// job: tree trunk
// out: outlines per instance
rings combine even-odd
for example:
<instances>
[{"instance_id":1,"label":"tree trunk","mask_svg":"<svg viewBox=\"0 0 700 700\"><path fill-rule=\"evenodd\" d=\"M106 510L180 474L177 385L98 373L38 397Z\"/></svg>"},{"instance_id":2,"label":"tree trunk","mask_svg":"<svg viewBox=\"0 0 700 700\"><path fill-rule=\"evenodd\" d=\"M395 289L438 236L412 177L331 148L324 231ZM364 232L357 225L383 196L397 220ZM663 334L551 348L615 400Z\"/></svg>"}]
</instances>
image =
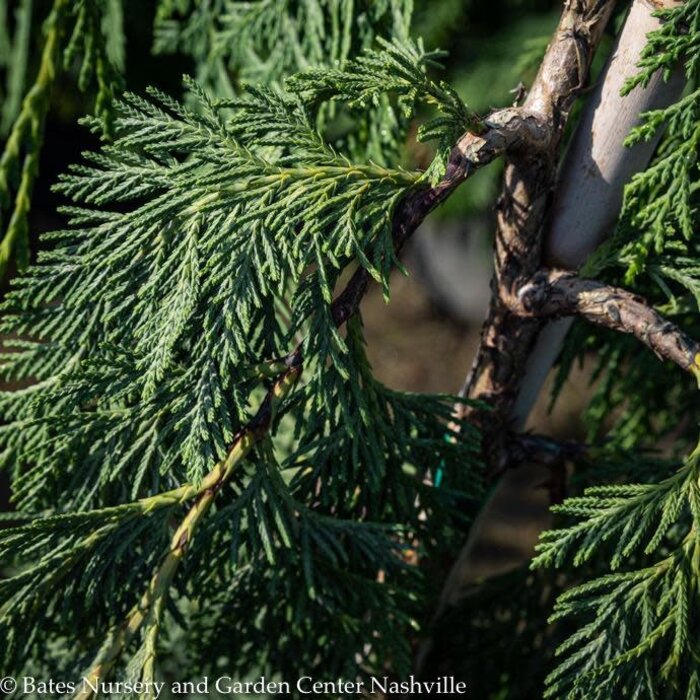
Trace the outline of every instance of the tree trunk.
<instances>
[{"instance_id":1,"label":"tree trunk","mask_svg":"<svg viewBox=\"0 0 700 700\"><path fill-rule=\"evenodd\" d=\"M585 107L580 122L561 166L543 240L543 262L551 267L574 269L579 267L611 231L619 213L624 187L634 173L645 168L659 139L627 148L623 144L625 137L638 122L641 113L668 105L677 99L685 84L680 68L667 83L657 73L646 88L638 87L625 97L619 96L624 83L637 72L637 65L649 32L657 28L660 22L653 14L659 8L676 4L668 0L635 0L612 52ZM545 468L532 465L504 474L472 528L470 536L445 581L435 620L460 601L464 588L486 574L479 558L490 542L497 544L510 537L508 556L492 567L491 575L530 559L540 531L547 523L547 496L541 485L550 476ZM541 330L529 356L523 378L505 427L522 430L572 321L567 318L549 324ZM430 640L421 649L417 659L417 668L430 667ZM464 394L469 386L469 379L462 390Z\"/></svg>"},{"instance_id":2,"label":"tree trunk","mask_svg":"<svg viewBox=\"0 0 700 700\"><path fill-rule=\"evenodd\" d=\"M553 268L578 269L612 230L620 210L624 187L635 173L646 167L658 143L659 134L653 139L626 149L623 142L631 130L639 123L640 114L672 104L680 95L685 83L682 68L678 68L667 83L658 72L646 88L637 87L623 98L620 93L626 81L635 75L641 52L645 46L647 34L657 28L661 22L652 13L661 7L677 4L671 0L635 0L614 48L599 79L595 90L587 102L580 122L562 165L553 203L550 224L545 234L545 263ZM572 321L568 318L551 323L542 330L528 363L526 374L513 410L513 419L516 429L523 428Z\"/></svg>"}]
</instances>

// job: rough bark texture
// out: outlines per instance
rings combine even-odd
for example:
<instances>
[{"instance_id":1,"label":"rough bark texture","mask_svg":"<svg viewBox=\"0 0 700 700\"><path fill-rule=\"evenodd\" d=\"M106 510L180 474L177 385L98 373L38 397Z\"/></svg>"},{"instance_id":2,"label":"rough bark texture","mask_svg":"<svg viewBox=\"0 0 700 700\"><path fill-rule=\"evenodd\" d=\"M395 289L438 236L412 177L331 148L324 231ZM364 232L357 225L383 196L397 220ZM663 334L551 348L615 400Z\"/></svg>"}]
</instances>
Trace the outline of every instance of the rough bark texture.
<instances>
[{"instance_id":1,"label":"rough bark texture","mask_svg":"<svg viewBox=\"0 0 700 700\"><path fill-rule=\"evenodd\" d=\"M540 327L540 321L515 315L504 301L506 297L517 293L517 289L537 271L541 264L542 246L542 228L555 181L558 152L564 127L576 96L585 85L592 56L599 42L614 5L612 0L573 0L566 5L558 27L522 109L550 126L547 148L535 153L528 149L513 149L508 153L503 192L498 204L494 279L492 285L493 299L482 333L481 344L461 395L487 402L491 409L487 414L480 414L473 408L461 406L456 409L460 417L468 416L483 430L486 458L496 469L503 449L502 438L517 395L526 362Z\"/></svg>"},{"instance_id":2,"label":"rough bark texture","mask_svg":"<svg viewBox=\"0 0 700 700\"><path fill-rule=\"evenodd\" d=\"M570 321L550 321L577 314L592 322L635 336L663 359L670 360L698 377L698 345L662 317L636 295L561 271L541 270L541 264L578 267L607 233L618 212L624 183L647 163L656 144L642 144L634 149L625 149L622 142L641 112L668 104L679 96L683 82L675 78L666 84L656 77L646 89L639 88L623 99L619 93L623 82L633 75L648 32L660 25L652 12L673 3L669 0L636 0L597 87L590 99L571 145L545 223L542 203L554 182L556 152L573 94L583 85L591 56L613 3L568 2L554 40L524 108L547 116L553 129L549 161L541 153L532 158L518 152L510 154L499 212L496 246L496 272L492 289L492 303L482 334L481 347L462 391L464 396L487 401L495 410L482 414L466 409L483 428L486 457L489 461L487 478L496 479L510 467L536 462L541 465L532 484L526 484L531 495L550 469L550 501L561 496L557 486L566 483L562 462L581 454L586 448L574 444L559 446L535 436L513 436L512 430L521 430ZM512 501L504 505L504 484L524 475L523 471L507 473L471 528L470 536L447 577L435 618L460 600L465 583L475 580L473 556L486 529L485 521L513 513ZM430 638L420 650L416 667L421 668L432 646ZM440 667L439 659L431 659L432 671ZM538 333L546 322L550 324L537 341ZM552 70L559 75L559 81L547 77Z\"/></svg>"},{"instance_id":3,"label":"rough bark texture","mask_svg":"<svg viewBox=\"0 0 700 700\"><path fill-rule=\"evenodd\" d=\"M569 272L542 270L533 276L532 280L520 288L516 297L507 299L507 303L512 312L522 316L556 319L561 317L577 315L591 322L616 331L634 335L638 340L652 350L660 359L671 361L697 377L700 370L700 345L663 317L640 296L595 280L582 279Z\"/></svg>"},{"instance_id":4,"label":"rough bark texture","mask_svg":"<svg viewBox=\"0 0 700 700\"><path fill-rule=\"evenodd\" d=\"M480 133L466 132L451 151L444 176L433 186L426 185L411 192L398 204L393 216L393 239L395 251L400 251L404 244L431 211L448 198L453 191L477 170L514 148L523 148L535 154L547 147L550 132L548 127L538 114L531 114L524 110L513 108L507 108L495 112L483 121ZM334 301L331 310L336 325L341 325L355 313L371 279L369 273L361 267L355 273L346 287Z\"/></svg>"},{"instance_id":5,"label":"rough bark texture","mask_svg":"<svg viewBox=\"0 0 700 700\"><path fill-rule=\"evenodd\" d=\"M645 0L636 0L632 5L618 38L593 92L588 98L575 134L564 158L551 208L550 223L544 236L545 260L552 267L575 269L581 266L614 226L622 203L624 187L635 173L645 168L660 139L660 131L651 139L626 149L624 142L629 133L640 121L640 114L667 106L679 97L685 84L685 77L681 64L668 80L658 71L646 87L638 86L630 93L622 96L621 92L626 82L639 72L638 64L649 32L659 28L661 20L653 14L659 8Z\"/></svg>"},{"instance_id":6,"label":"rough bark texture","mask_svg":"<svg viewBox=\"0 0 700 700\"><path fill-rule=\"evenodd\" d=\"M495 240L495 271L492 283L492 301L482 331L480 346L460 395L488 404L488 411L459 403L455 408L456 416L470 420L482 430L484 455L490 479L502 472L507 462L506 440L509 433L509 422L527 361L542 323L539 318L525 316L513 311L509 302L540 268L542 260L542 231L556 179L556 171L561 141L570 110L577 96L586 85L590 63L614 7L614 0L570 0L565 5L560 21L529 93L521 109L525 113L538 116L538 122L548 125L548 139L545 147L536 152L515 146L507 151L503 190L497 206L497 228ZM470 548L465 546L447 576L435 616L439 617L459 596ZM429 638L421 644L416 657L416 670L420 675L432 662L428 661L434 641ZM472 528L472 544L480 531L484 519L480 516Z\"/></svg>"},{"instance_id":7,"label":"rough bark texture","mask_svg":"<svg viewBox=\"0 0 700 700\"><path fill-rule=\"evenodd\" d=\"M675 0L659 0L658 4L645 0L635 0L594 90L588 99L560 169L550 214L544 233L544 263L552 267L576 270L610 233L620 209L624 187L635 173L645 169L657 145L660 134L631 148L624 146L624 140L632 129L639 124L640 114L672 104L681 95L685 82L682 64L666 81L659 71L645 87L638 86L630 93L622 97L621 90L625 83L638 72L638 64L649 32L659 28L661 20L653 14L660 8L675 5ZM554 362L573 319L563 319L546 326L542 331L530 356L523 381L511 415L512 423L517 429L524 426L550 369Z\"/></svg>"}]
</instances>

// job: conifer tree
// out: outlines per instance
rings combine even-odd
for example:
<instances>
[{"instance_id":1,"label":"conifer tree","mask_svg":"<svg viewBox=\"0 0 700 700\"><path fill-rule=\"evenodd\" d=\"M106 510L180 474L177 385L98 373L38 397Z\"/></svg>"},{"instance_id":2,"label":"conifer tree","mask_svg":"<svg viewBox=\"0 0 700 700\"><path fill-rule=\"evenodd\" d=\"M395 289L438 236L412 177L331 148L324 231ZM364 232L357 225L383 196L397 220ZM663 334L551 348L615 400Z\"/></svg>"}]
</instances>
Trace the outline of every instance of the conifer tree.
<instances>
[{"instance_id":1,"label":"conifer tree","mask_svg":"<svg viewBox=\"0 0 700 700\"><path fill-rule=\"evenodd\" d=\"M649 163L631 178L603 241L578 271L551 261L553 204L567 176L556 170L576 124L575 103L586 98L592 62L633 16L610 0L570 0L547 47L537 42L538 72L517 103L478 115L441 76L440 53L414 34L412 0L159 0L153 50L188 53L195 67L183 103L153 87L145 94L121 92L125 50L122 0L52 0L41 19L31 0L0 4L0 63L7 77L0 126L6 139L0 166L0 208L4 214L0 267L15 257L24 269L1 304L2 377L22 387L0 393L2 466L10 474L15 509L0 532L0 676L34 676L76 682L75 697L92 698L98 684L209 676L346 679L429 677L440 669L464 678L484 697L699 698L700 562L700 459L695 421L700 377L700 249L696 240L700 131L700 0L661 5L622 96L682 77L678 94L638 116L625 146L649 143ZM498 203L492 300L472 369L460 395L421 395L393 390L377 380L367 359L360 304L370 284L380 284L387 299L402 247L427 216L476 172L499 158L506 164ZM453 609L438 602L450 565L503 473L533 459L573 495L555 504L555 528L543 534L530 569L479 584ZM44 235L36 263L28 267L27 219L52 89L61 70L76 75L81 88L95 94L94 112L82 120L103 143L64 174L56 188L65 199L65 228ZM593 351L598 361L585 445L522 432L514 417L547 322L576 318L558 358L559 387L582 356ZM407 165L405 144L413 139L433 146L434 160L421 171ZM27 76L29 48L40 35L42 48L36 77Z\"/></svg>"}]
</instances>

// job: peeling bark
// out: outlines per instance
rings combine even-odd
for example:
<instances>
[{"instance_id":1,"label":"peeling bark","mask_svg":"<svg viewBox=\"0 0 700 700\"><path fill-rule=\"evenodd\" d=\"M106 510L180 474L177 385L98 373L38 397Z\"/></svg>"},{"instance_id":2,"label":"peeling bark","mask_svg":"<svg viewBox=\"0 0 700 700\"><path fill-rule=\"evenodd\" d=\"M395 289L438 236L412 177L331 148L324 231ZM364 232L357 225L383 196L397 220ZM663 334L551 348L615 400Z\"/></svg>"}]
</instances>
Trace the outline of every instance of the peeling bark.
<instances>
[{"instance_id":1,"label":"peeling bark","mask_svg":"<svg viewBox=\"0 0 700 700\"><path fill-rule=\"evenodd\" d=\"M483 450L491 474L501 472L505 463L505 445L509 420L527 361L542 321L513 313L506 302L541 267L542 247L542 230L555 182L560 143L570 110L577 96L585 86L591 61L613 9L615 0L571 0L566 3L559 23L531 89L521 109L549 125L549 137L546 149L536 152L515 146L506 153L506 164L502 194L497 205L497 225L495 249L495 271L492 283L492 302L483 327L480 345L461 395L488 404L489 411L459 404L454 411L459 418L467 418L482 430ZM464 565L476 536L472 535L447 577L435 617L459 597L465 569ZM422 672L432 646L430 637L419 648L415 663L418 674ZM483 523L483 511L471 529L478 534Z\"/></svg>"},{"instance_id":2,"label":"peeling bark","mask_svg":"<svg viewBox=\"0 0 700 700\"><path fill-rule=\"evenodd\" d=\"M548 148L538 153L515 149L508 153L503 191L497 206L497 223L494 278L492 284L492 302L482 333L480 347L461 395L488 403L491 409L486 415L466 405L457 407L456 413L473 421L483 430L486 459L493 465L498 463L502 449L502 438L515 402L526 363L540 328L539 321L520 317L512 313L504 302L505 295L512 294L540 268L542 251L542 229L555 182L558 153L563 130L576 97L585 85L591 60L614 6L611 0L579 0L567 4L532 88L521 109L537 116L551 128Z\"/></svg>"},{"instance_id":3,"label":"peeling bark","mask_svg":"<svg viewBox=\"0 0 700 700\"><path fill-rule=\"evenodd\" d=\"M512 429L521 429L568 326L568 319L549 325L538 342L538 335L546 321L576 313L596 323L634 335L662 358L672 360L698 377L698 345L661 317L641 299L629 293L562 272L541 271L542 264L578 267L608 232L619 211L624 184L649 161L656 144L649 143L625 150L623 140L638 120L640 113L672 102L682 90L681 80L664 83L658 77L645 89L639 88L623 99L619 93L624 81L633 74L648 33L660 23L651 13L659 8L647 0L636 0L597 87L589 101L565 161L553 203L550 195L555 189L557 156L563 129L575 96L584 86L591 59L614 3L581 0L567 3L558 28L523 109L538 115L552 127L548 150L534 154L512 149L507 155L504 189L498 207L495 260L496 270L492 285L492 303L483 329L480 347L461 395L490 404L488 413L467 407L456 407L457 414L476 422L483 431L488 477L495 480L513 461ZM446 579L436 617L459 600L462 588L471 576L470 556L499 493L498 488L478 517L469 538ZM432 646L429 638L419 649L416 666L420 673ZM526 460L537 453L527 447L518 453ZM568 453L560 452L557 465ZM672 0L658 0L665 7Z\"/></svg>"},{"instance_id":4,"label":"peeling bark","mask_svg":"<svg viewBox=\"0 0 700 700\"><path fill-rule=\"evenodd\" d=\"M544 270L537 273L531 281L521 287L516 297L508 298L507 303L512 312L517 315L552 319L575 315L612 330L632 335L654 352L660 359L673 362L696 377L700 376L700 344L686 335L683 331L662 316L640 296L625 290L594 280L582 279L569 272Z\"/></svg>"},{"instance_id":5,"label":"peeling bark","mask_svg":"<svg viewBox=\"0 0 700 700\"><path fill-rule=\"evenodd\" d=\"M624 140L634 126L638 126L640 114L672 104L681 94L685 83L682 65L665 81L660 73L654 76L646 88L639 86L623 98L620 93L624 83L638 72L637 66L649 32L660 27L660 20L652 14L658 9L675 5L675 0L660 0L655 3L645 0L635 0L610 56L598 79L596 88L587 101L580 121L561 167L547 228L544 233L544 263L552 267L577 270L611 230L621 207L624 186L633 175L646 167L658 143L659 136L630 148L624 147ZM573 320L564 319L547 325L542 331L530 356L524 378L511 415L512 425L517 429L523 427Z\"/></svg>"},{"instance_id":6,"label":"peeling bark","mask_svg":"<svg viewBox=\"0 0 700 700\"><path fill-rule=\"evenodd\" d=\"M393 214L392 235L395 252L399 252L407 240L430 212L451 195L454 190L480 168L513 149L526 149L531 153L544 152L549 146L551 131L547 124L540 116L519 108L507 108L495 112L483 121L479 133L466 132L452 149L444 176L434 185L425 185L411 191L398 204ZM341 325L355 313L371 279L366 268L359 268L346 286L333 302L331 312L336 325Z\"/></svg>"}]
</instances>

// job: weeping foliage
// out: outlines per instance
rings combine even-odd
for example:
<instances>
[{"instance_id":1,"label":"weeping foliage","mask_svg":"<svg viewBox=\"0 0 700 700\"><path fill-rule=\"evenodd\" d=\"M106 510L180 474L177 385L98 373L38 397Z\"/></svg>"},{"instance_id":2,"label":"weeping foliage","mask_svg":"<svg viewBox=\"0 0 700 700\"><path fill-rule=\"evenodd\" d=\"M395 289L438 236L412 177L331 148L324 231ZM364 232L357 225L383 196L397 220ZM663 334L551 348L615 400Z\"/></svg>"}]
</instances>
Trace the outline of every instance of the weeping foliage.
<instances>
[{"instance_id":1,"label":"weeping foliage","mask_svg":"<svg viewBox=\"0 0 700 700\"><path fill-rule=\"evenodd\" d=\"M373 46L377 39L404 41L408 39L414 0L262 0L254 3L238 0L188 0L184 3L171 0L159 0L154 31L154 52L159 53L182 52L192 57L197 67L196 80L219 96L233 96L246 84L278 85L291 75L309 69L344 68L350 59ZM349 116L336 105L320 105L319 123L346 153L356 158L369 159L385 165L398 162L409 121L397 112L383 93L375 106Z\"/></svg>"},{"instance_id":2,"label":"weeping foliage","mask_svg":"<svg viewBox=\"0 0 700 700\"><path fill-rule=\"evenodd\" d=\"M196 76L185 80L185 104L157 90L119 95L125 60L122 0L54 0L43 18L32 0L0 1L0 133L7 138L0 162L0 210L9 217L0 251L0 271L13 258L27 265L26 224L52 89L62 74L95 97L94 113L83 121L103 142L59 180L67 226L45 235L39 261L15 281L0 310L4 350L0 374L22 388L0 393L0 461L10 476L17 511L0 531L0 674L72 680L97 667L111 679L135 681L212 675L367 679L372 675L408 676L435 582L412 561L442 562L460 548L470 520L484 504L477 430L452 419L455 396L400 393L377 380L367 359L361 315L338 329L331 306L353 271L363 269L390 297L390 274L399 267L391 231L399 203L442 177L450 148L465 129L478 133L483 124L450 84L433 78L442 55L411 39L412 0L160 0L157 4L153 51L191 57ZM461 604L437 624L444 645L433 648L436 670L461 678L483 698L698 698L699 463L695 420L700 403L679 369L663 366L635 340L579 326L574 328L559 364L558 390L583 354L596 354L595 389L585 417L592 448L571 481L573 496L555 508L555 526L543 535L531 567L473 585ZM699 1L690 0L660 13L665 21L651 36L630 90L682 63L689 87L677 103L642 116L627 145L663 135L650 166L630 181L614 233L584 271L633 288L695 337L699 337L700 253L697 242ZM503 75L532 75L547 42L532 38L522 47L495 50L477 84L489 83L489 69ZM479 20L476 6L452 1L422 8L429 32L444 36L446 22ZM422 172L400 166L409 135L435 146L434 158ZM673 459L652 458L645 450L674 438ZM532 34L518 23L511 37ZM548 25L552 17L543 14L532 26Z\"/></svg>"},{"instance_id":3,"label":"weeping foliage","mask_svg":"<svg viewBox=\"0 0 700 700\"><path fill-rule=\"evenodd\" d=\"M160 0L157 11L154 49L159 52L183 51L191 55L200 67L198 81L231 89L230 74L247 83L273 83L308 67L339 66L371 45L377 36L408 38L413 5L412 0L379 0L375 2L332 0L265 0L254 2L235 0Z\"/></svg>"},{"instance_id":4,"label":"weeping foliage","mask_svg":"<svg viewBox=\"0 0 700 700\"><path fill-rule=\"evenodd\" d=\"M124 0L52 0L47 9L38 0L19 0L18 4L0 0L0 136L6 140L0 159L0 277L13 262L23 270L29 262L28 217L44 139L44 125L56 83L64 76L72 80L80 91L94 95L93 114L100 119L105 134L111 135L115 97L122 91L125 63ZM235 97L245 84L280 84L288 75L311 66L343 65L351 56L372 45L377 37L408 39L412 7L411 0L384 0L367 4L332 0L239 2L235 0L161 0L157 3L153 51L159 53L183 52L195 59L197 82L220 97ZM395 162L408 122L393 112L388 98L380 106L347 131L348 123L333 129L347 151L383 163ZM325 117L334 123L338 115L331 109ZM30 58L35 50L39 60Z\"/></svg>"},{"instance_id":5,"label":"weeping foliage","mask_svg":"<svg viewBox=\"0 0 700 700\"><path fill-rule=\"evenodd\" d=\"M406 564L411 549L437 553L453 545L461 498L478 498L476 432L467 425L449 425L454 397L416 395L389 390L374 377L366 356L360 318L338 330L330 310L344 271L360 266L389 292L389 276L396 263L392 234L394 209L404 196L426 185L428 175L347 158L322 136L322 111L307 103L310 91L319 91L312 101L346 105L358 95L399 101L407 119L414 118L417 103L428 101L443 111L424 136L439 139L463 126L470 112L455 95L426 76L432 57L407 38L364 53L358 64L373 68L357 75L354 63L323 75L305 72L280 87L249 87L232 98L216 99L192 80L186 82L195 104L186 107L154 89L144 98L127 93L114 107L111 138L61 179L56 188L66 199L67 228L46 235L47 251L14 285L3 304L3 377L33 383L0 396L6 423L0 429L3 462L12 475L14 500L30 522L0 532L2 563L11 573L0 585L0 631L11 641L0 653L2 670L47 668L68 678L98 663L126 679L152 679L169 644L187 629L189 652L178 673L199 677L203 665L223 655L230 670L297 676L301 667L357 677L391 666L407 671L411 655L407 630L418 625L417 597L425 587L420 575ZM263 396L296 346L303 359L302 379L294 392L286 389L275 404L270 430L231 462L232 449L265 405ZM173 566L173 523L187 523L187 557ZM228 463L232 473L208 511L211 472ZM435 489L426 478L439 462L445 469L446 488ZM99 118L88 118L87 126L102 134ZM329 645L328 632L340 625L339 639ZM110 651L116 643L122 652L114 662ZM377 85L375 69L388 79Z\"/></svg>"},{"instance_id":6,"label":"weeping foliage","mask_svg":"<svg viewBox=\"0 0 700 700\"><path fill-rule=\"evenodd\" d=\"M657 483L612 485L588 488L582 496L569 499L555 511L577 519L574 525L544 533L533 566L581 566L595 557L606 557L612 572L569 589L558 598L551 621L566 620L578 628L556 651L560 661L547 680L547 696L574 698L635 697L643 698L672 697L697 698L700 694L696 649L700 619L700 598L698 594L700 540L697 535L700 515L700 493L698 489L698 455L696 451L673 475Z\"/></svg>"}]
</instances>

